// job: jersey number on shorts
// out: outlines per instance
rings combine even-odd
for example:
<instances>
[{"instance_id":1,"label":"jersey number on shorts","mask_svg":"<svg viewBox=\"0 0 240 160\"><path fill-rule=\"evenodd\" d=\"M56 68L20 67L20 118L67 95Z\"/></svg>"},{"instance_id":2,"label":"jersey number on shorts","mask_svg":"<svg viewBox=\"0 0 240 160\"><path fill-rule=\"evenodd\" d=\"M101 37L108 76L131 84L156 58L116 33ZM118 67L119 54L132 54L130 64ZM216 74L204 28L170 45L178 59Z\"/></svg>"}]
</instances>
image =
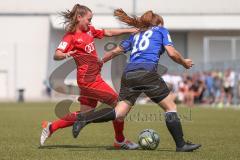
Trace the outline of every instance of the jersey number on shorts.
<instances>
[{"instance_id":1,"label":"jersey number on shorts","mask_svg":"<svg viewBox=\"0 0 240 160\"><path fill-rule=\"evenodd\" d=\"M140 40L139 41L140 34L136 34L134 37L134 43L132 51L132 55L133 54L138 51L142 51L148 48L150 43L149 39L152 35L154 33L150 30L149 30L145 32L142 36ZM138 44L138 49L137 47Z\"/></svg>"}]
</instances>

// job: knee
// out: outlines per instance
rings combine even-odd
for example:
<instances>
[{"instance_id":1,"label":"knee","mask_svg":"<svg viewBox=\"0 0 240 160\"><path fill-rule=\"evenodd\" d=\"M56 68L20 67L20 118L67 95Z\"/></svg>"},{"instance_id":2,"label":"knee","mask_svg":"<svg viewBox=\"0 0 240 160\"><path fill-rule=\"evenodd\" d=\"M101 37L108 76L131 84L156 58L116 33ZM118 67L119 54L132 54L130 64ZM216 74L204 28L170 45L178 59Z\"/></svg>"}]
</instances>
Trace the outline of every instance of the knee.
<instances>
[{"instance_id":1,"label":"knee","mask_svg":"<svg viewBox=\"0 0 240 160\"><path fill-rule=\"evenodd\" d=\"M116 108L115 106L115 111L116 119L120 120L120 121L124 119L126 117L127 113L127 111L125 109L121 108L118 106Z\"/></svg>"},{"instance_id":2,"label":"knee","mask_svg":"<svg viewBox=\"0 0 240 160\"><path fill-rule=\"evenodd\" d=\"M127 115L131 108L131 106L129 106L126 104L122 103L122 104L119 105L119 103L115 108L116 119L124 119Z\"/></svg>"},{"instance_id":3,"label":"knee","mask_svg":"<svg viewBox=\"0 0 240 160\"><path fill-rule=\"evenodd\" d=\"M167 98L165 99L158 104L163 108L163 110L166 112L176 111L177 109L177 107L173 100L171 98Z\"/></svg>"},{"instance_id":4,"label":"knee","mask_svg":"<svg viewBox=\"0 0 240 160\"><path fill-rule=\"evenodd\" d=\"M124 119L126 115L125 112L124 112L120 110L115 110L116 118L117 120L122 121L124 120L122 119Z\"/></svg>"}]
</instances>

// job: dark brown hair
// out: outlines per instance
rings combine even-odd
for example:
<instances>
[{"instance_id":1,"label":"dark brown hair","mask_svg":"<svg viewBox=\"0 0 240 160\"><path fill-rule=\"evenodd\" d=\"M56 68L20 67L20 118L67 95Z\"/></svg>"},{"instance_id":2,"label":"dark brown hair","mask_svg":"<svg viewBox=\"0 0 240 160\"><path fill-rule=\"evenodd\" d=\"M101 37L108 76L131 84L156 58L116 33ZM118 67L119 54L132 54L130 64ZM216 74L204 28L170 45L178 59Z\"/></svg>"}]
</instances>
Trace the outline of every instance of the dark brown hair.
<instances>
[{"instance_id":1,"label":"dark brown hair","mask_svg":"<svg viewBox=\"0 0 240 160\"><path fill-rule=\"evenodd\" d=\"M164 25L164 21L162 17L160 15L156 14L152 11L150 10L146 12L140 17L134 16L130 16L125 13L122 9L116 9L114 12L114 16L115 16L121 21L127 24L127 25L135 27L140 29L141 30L146 30L151 27L154 26L156 26L160 24Z\"/></svg>"},{"instance_id":2,"label":"dark brown hair","mask_svg":"<svg viewBox=\"0 0 240 160\"><path fill-rule=\"evenodd\" d=\"M74 5L74 6L71 11L69 10L61 12L60 15L64 17L65 21L64 20L64 24L66 24L65 29L67 32L75 32L76 30L76 26L78 23L77 17L80 15L81 16L83 16L87 14L87 12L92 12L89 8L83 5L78 4Z\"/></svg>"}]
</instances>

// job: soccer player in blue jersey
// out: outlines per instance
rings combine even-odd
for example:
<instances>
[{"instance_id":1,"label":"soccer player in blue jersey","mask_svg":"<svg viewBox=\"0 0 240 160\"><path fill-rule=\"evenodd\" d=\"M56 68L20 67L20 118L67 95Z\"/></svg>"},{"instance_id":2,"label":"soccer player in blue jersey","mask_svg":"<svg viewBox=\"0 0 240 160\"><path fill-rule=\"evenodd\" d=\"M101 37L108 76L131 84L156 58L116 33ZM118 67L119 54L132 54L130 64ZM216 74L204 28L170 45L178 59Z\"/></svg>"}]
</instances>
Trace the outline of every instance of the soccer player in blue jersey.
<instances>
[{"instance_id":1,"label":"soccer player in blue jersey","mask_svg":"<svg viewBox=\"0 0 240 160\"><path fill-rule=\"evenodd\" d=\"M111 51L107 52L102 59L103 64L121 53L131 52L129 61L123 73L121 81L121 87L119 95L119 104L114 108L105 108L94 112L84 113L80 113L78 116L78 120L74 123L72 132L74 137L77 137L81 129L88 124L92 122L103 122L125 117L141 93L145 93L151 100L159 105L165 112L165 119L167 127L175 142L176 146L176 151L181 152L189 152L197 149L202 145L198 144L193 144L184 140L182 128L180 120L177 114L177 107L173 100L169 94L170 92L165 82L157 73L157 68L160 57L166 50L169 57L174 61L187 69L191 68L193 64L192 59L184 59L178 51L174 47L168 31L164 26L163 28L164 22L162 17L150 11L145 12L141 17L130 17L122 9L117 9L114 13L118 18L121 21L127 24L127 25L135 27L139 29L139 33L131 35L128 39L122 41L120 45Z\"/></svg>"}]
</instances>

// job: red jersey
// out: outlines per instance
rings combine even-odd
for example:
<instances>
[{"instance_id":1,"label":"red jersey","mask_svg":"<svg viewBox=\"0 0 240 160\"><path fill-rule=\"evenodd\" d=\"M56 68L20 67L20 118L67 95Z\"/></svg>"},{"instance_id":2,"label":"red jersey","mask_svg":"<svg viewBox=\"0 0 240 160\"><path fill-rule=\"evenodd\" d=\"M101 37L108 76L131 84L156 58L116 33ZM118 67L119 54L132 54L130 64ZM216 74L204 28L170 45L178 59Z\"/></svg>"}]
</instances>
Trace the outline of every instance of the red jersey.
<instances>
[{"instance_id":1,"label":"red jersey","mask_svg":"<svg viewBox=\"0 0 240 160\"><path fill-rule=\"evenodd\" d=\"M77 53L73 54L73 57L76 63L77 67L77 78L78 82L91 82L95 81L96 76L100 74L101 66L99 65L98 58L94 42L94 38L98 38L100 39L104 37L104 30L100 29L96 29L92 26L89 26L89 30L85 32L77 33L78 32L71 33L69 32L65 34L57 49L58 50L62 51L64 53L68 53L66 52L77 50Z\"/></svg>"}]
</instances>

